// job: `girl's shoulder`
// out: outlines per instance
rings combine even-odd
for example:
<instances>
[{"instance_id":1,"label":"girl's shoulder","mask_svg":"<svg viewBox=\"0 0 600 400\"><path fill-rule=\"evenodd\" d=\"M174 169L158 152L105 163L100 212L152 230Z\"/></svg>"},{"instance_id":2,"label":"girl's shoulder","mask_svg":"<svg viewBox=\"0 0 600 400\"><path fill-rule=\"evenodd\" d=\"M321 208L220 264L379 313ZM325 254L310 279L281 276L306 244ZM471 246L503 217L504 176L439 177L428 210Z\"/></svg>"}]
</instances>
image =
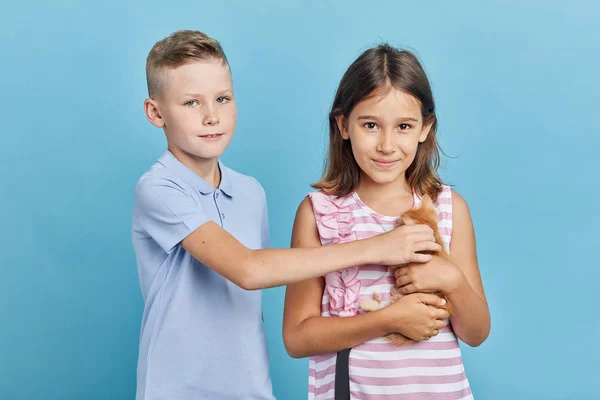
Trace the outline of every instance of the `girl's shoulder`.
<instances>
[{"instance_id":1,"label":"girl's shoulder","mask_svg":"<svg viewBox=\"0 0 600 400\"><path fill-rule=\"evenodd\" d=\"M321 190L307 193L307 197L314 211L321 214L332 214L345 211L353 201L353 197L352 195L341 197L329 194Z\"/></svg>"}]
</instances>

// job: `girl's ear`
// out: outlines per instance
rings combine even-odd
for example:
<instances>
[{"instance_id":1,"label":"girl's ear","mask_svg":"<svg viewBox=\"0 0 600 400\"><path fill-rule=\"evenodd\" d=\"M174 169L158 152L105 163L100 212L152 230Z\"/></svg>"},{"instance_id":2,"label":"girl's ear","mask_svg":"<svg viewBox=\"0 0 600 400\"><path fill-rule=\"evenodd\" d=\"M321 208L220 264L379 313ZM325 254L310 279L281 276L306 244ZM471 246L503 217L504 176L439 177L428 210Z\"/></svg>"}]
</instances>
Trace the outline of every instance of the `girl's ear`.
<instances>
[{"instance_id":1,"label":"girl's ear","mask_svg":"<svg viewBox=\"0 0 600 400\"><path fill-rule=\"evenodd\" d=\"M422 143L426 140L435 120L436 119L432 119L430 122L426 123L424 121L424 123L421 134L420 134L419 138L419 142Z\"/></svg>"},{"instance_id":2,"label":"girl's ear","mask_svg":"<svg viewBox=\"0 0 600 400\"><path fill-rule=\"evenodd\" d=\"M348 130L346 124L347 122L342 114L339 116L335 117L337 126L341 136L344 140L348 140L349 138Z\"/></svg>"}]
</instances>

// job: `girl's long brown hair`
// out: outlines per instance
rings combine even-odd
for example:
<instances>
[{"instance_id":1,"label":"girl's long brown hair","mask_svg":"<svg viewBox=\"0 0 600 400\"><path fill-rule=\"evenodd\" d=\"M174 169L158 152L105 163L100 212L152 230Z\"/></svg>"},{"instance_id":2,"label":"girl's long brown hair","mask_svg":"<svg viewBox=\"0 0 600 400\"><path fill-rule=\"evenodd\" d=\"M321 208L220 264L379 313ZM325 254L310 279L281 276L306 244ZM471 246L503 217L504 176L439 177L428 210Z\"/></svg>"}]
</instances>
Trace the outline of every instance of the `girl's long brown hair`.
<instances>
[{"instance_id":1,"label":"girl's long brown hair","mask_svg":"<svg viewBox=\"0 0 600 400\"><path fill-rule=\"evenodd\" d=\"M350 141L342 138L335 117L342 116L347 121L351 112L358 103L376 94L380 91L392 87L410 94L419 100L425 125L432 124L427 138L423 143L419 143L414 161L406 172L406 177L411 189L421 196L427 194L435 201L442 189L442 182L437 173L440 162L439 146L436 138L437 124L434 100L428 79L420 63L414 54L405 50L400 50L385 44L364 51L351 65L341 79L329 116L329 152L322 178L312 186L329 194L341 197L351 194L356 188L360 179L360 169L354 158Z\"/></svg>"}]
</instances>

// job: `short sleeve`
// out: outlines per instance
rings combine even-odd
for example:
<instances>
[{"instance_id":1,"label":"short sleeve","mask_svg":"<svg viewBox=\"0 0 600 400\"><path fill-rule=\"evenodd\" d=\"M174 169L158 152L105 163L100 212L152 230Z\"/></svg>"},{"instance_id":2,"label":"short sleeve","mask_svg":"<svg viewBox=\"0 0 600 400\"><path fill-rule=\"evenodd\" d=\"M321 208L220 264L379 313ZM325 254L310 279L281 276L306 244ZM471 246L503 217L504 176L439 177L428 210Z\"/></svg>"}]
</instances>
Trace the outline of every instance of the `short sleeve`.
<instances>
[{"instance_id":1,"label":"short sleeve","mask_svg":"<svg viewBox=\"0 0 600 400\"><path fill-rule=\"evenodd\" d=\"M197 204L181 185L172 180L162 177L150 177L141 179L136 188L134 196L134 207L133 214L136 222L141 230L153 239L166 253L170 253L174 248L178 244L192 232L209 220L208 216L201 204Z\"/></svg>"},{"instance_id":2,"label":"short sleeve","mask_svg":"<svg viewBox=\"0 0 600 400\"><path fill-rule=\"evenodd\" d=\"M270 238L269 227L268 208L266 194L262 186L254 177L254 180L260 192L261 206L262 211L261 224L261 248L265 249L271 247Z\"/></svg>"}]
</instances>

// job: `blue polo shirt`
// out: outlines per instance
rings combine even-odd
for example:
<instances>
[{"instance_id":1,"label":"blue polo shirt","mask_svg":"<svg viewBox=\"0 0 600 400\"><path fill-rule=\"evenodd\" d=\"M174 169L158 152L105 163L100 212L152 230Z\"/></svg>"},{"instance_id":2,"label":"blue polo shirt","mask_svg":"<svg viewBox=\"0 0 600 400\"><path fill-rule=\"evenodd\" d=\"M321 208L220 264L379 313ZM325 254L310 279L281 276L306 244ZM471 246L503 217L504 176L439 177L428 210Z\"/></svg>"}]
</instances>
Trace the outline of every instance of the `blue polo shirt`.
<instances>
[{"instance_id":1,"label":"blue polo shirt","mask_svg":"<svg viewBox=\"0 0 600 400\"><path fill-rule=\"evenodd\" d=\"M137 400L216 400L273 399L266 342L261 312L261 292L243 290L200 262L183 249L179 242L207 221L215 221L248 248L255 249L269 247L268 219L265 192L255 178L236 173L219 162L222 182L217 190L176 159L170 152L166 151L154 165L139 180L135 190L132 224L132 236L144 306L141 330L137 377Z\"/></svg>"}]
</instances>

